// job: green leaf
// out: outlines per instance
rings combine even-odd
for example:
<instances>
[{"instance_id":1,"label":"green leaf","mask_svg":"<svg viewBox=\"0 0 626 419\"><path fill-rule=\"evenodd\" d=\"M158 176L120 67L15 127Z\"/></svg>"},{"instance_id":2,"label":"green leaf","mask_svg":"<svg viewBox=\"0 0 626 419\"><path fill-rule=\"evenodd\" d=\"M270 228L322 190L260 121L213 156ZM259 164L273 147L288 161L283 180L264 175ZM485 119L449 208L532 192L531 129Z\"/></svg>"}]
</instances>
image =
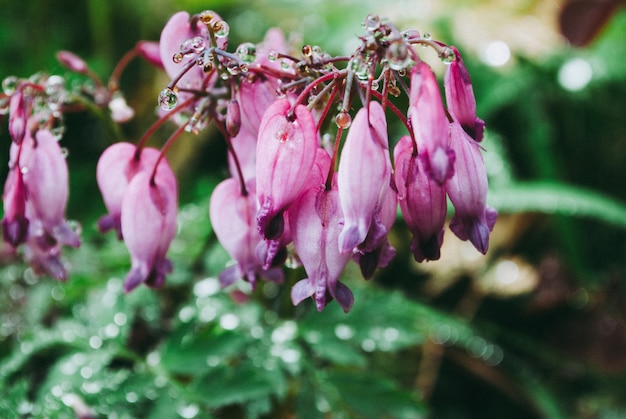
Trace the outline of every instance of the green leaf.
<instances>
[{"instance_id":1,"label":"green leaf","mask_svg":"<svg viewBox=\"0 0 626 419\"><path fill-rule=\"evenodd\" d=\"M547 182L538 182L534 183L515 183L501 189L489 190L488 203L503 213L535 212L552 213L570 216L590 217L626 229L626 205L608 196L583 188L559 183Z\"/></svg>"},{"instance_id":2,"label":"green leaf","mask_svg":"<svg viewBox=\"0 0 626 419\"><path fill-rule=\"evenodd\" d=\"M388 378L367 372L341 372L335 371L328 374L328 381L335 387L342 402L347 406L351 413L355 413L359 417L376 419L381 417L396 418L419 418L425 416L425 408L416 398L414 394L402 390L392 381Z\"/></svg>"},{"instance_id":3,"label":"green leaf","mask_svg":"<svg viewBox=\"0 0 626 419\"><path fill-rule=\"evenodd\" d=\"M165 342L162 352L162 366L173 373L196 375L202 374L209 369L209 363L223 363L243 352L248 340L243 334L222 330L218 328L206 329L195 329L191 324L178 328L174 334Z\"/></svg>"}]
</instances>

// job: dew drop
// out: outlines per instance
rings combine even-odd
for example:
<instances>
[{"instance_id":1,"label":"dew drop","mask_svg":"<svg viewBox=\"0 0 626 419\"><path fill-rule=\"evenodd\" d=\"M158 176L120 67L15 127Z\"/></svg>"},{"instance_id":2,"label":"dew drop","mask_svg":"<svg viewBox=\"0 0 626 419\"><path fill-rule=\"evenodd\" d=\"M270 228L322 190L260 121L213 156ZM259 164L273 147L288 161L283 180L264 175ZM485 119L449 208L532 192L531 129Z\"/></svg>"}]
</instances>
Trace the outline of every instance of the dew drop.
<instances>
[{"instance_id":1,"label":"dew drop","mask_svg":"<svg viewBox=\"0 0 626 419\"><path fill-rule=\"evenodd\" d=\"M278 59L279 55L280 54L276 51L270 51L268 55L268 59L271 61L276 61Z\"/></svg>"},{"instance_id":2,"label":"dew drop","mask_svg":"<svg viewBox=\"0 0 626 419\"><path fill-rule=\"evenodd\" d=\"M366 18L363 24L364 27L366 31L370 32L374 32L380 28L380 16L371 14L366 17Z\"/></svg>"},{"instance_id":3,"label":"dew drop","mask_svg":"<svg viewBox=\"0 0 626 419\"><path fill-rule=\"evenodd\" d=\"M160 107L164 110L168 111L173 109L177 106L178 98L176 94L170 87L164 89L160 92L158 100Z\"/></svg>"},{"instance_id":4,"label":"dew drop","mask_svg":"<svg viewBox=\"0 0 626 419\"><path fill-rule=\"evenodd\" d=\"M372 90L377 91L379 89L379 85L378 81L374 80L373 79L371 86Z\"/></svg>"},{"instance_id":5,"label":"dew drop","mask_svg":"<svg viewBox=\"0 0 626 419\"><path fill-rule=\"evenodd\" d=\"M203 23L208 25L214 19L215 15L215 13L213 11L209 10L205 10L199 14L199 17L200 19Z\"/></svg>"},{"instance_id":6,"label":"dew drop","mask_svg":"<svg viewBox=\"0 0 626 419\"><path fill-rule=\"evenodd\" d=\"M450 64L454 62L456 58L456 56L453 50L449 47L445 47L441 53L440 56L441 59L444 64Z\"/></svg>"},{"instance_id":7,"label":"dew drop","mask_svg":"<svg viewBox=\"0 0 626 419\"><path fill-rule=\"evenodd\" d=\"M236 50L236 54L243 62L250 63L254 61L256 53L256 47L253 43L247 42L239 45Z\"/></svg>"},{"instance_id":8,"label":"dew drop","mask_svg":"<svg viewBox=\"0 0 626 419\"><path fill-rule=\"evenodd\" d=\"M18 83L18 78L15 76L7 76L2 82L2 87L5 94L10 96L14 93Z\"/></svg>"},{"instance_id":9,"label":"dew drop","mask_svg":"<svg viewBox=\"0 0 626 419\"><path fill-rule=\"evenodd\" d=\"M221 38L227 37L230 29L228 23L224 21L219 21L214 24L213 25L213 30L215 34L216 37Z\"/></svg>"},{"instance_id":10,"label":"dew drop","mask_svg":"<svg viewBox=\"0 0 626 419\"><path fill-rule=\"evenodd\" d=\"M181 62L182 62L183 58L183 54L180 52L178 52L174 54L172 58L172 61L177 64Z\"/></svg>"},{"instance_id":11,"label":"dew drop","mask_svg":"<svg viewBox=\"0 0 626 419\"><path fill-rule=\"evenodd\" d=\"M335 121L338 127L344 129L346 129L350 127L352 120L351 121L351 116L346 111L342 111L337 114Z\"/></svg>"},{"instance_id":12,"label":"dew drop","mask_svg":"<svg viewBox=\"0 0 626 419\"><path fill-rule=\"evenodd\" d=\"M201 53L205 48L205 39L199 36L195 36L197 37L191 38L189 44L189 48L192 52L197 53Z\"/></svg>"},{"instance_id":13,"label":"dew drop","mask_svg":"<svg viewBox=\"0 0 626 419\"><path fill-rule=\"evenodd\" d=\"M65 147L61 147L60 151L63 158L67 158L69 155L69 150Z\"/></svg>"},{"instance_id":14,"label":"dew drop","mask_svg":"<svg viewBox=\"0 0 626 419\"><path fill-rule=\"evenodd\" d=\"M406 39L410 40L412 39L416 39L420 37L419 31L415 30L407 30L402 33L402 36Z\"/></svg>"},{"instance_id":15,"label":"dew drop","mask_svg":"<svg viewBox=\"0 0 626 419\"><path fill-rule=\"evenodd\" d=\"M305 57L310 58L313 54L313 50L311 46L309 45L304 45L302 48L302 55Z\"/></svg>"},{"instance_id":16,"label":"dew drop","mask_svg":"<svg viewBox=\"0 0 626 419\"><path fill-rule=\"evenodd\" d=\"M432 37L431 33L427 32L426 31L423 35L423 39L430 40Z\"/></svg>"}]
</instances>

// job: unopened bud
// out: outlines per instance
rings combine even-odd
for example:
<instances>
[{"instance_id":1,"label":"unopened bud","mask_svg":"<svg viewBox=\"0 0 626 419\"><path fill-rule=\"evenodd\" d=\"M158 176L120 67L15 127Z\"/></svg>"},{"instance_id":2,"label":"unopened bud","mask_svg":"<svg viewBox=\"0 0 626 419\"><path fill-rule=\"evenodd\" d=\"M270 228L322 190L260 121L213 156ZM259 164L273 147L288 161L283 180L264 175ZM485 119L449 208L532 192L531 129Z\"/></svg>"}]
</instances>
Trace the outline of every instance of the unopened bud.
<instances>
[{"instance_id":1,"label":"unopened bud","mask_svg":"<svg viewBox=\"0 0 626 419\"><path fill-rule=\"evenodd\" d=\"M239 133L241 125L241 117L240 108L237 100L231 100L228 105L226 115L226 128L228 133L231 137L235 137Z\"/></svg>"},{"instance_id":2,"label":"unopened bud","mask_svg":"<svg viewBox=\"0 0 626 419\"><path fill-rule=\"evenodd\" d=\"M159 43L151 41L140 41L136 44L135 49L139 55L151 64L159 68L163 68L163 64L161 59Z\"/></svg>"},{"instance_id":3,"label":"unopened bud","mask_svg":"<svg viewBox=\"0 0 626 419\"><path fill-rule=\"evenodd\" d=\"M58 61L64 66L72 71L83 74L86 74L88 71L88 67L85 61L72 52L66 51L59 51L56 55Z\"/></svg>"}]
</instances>

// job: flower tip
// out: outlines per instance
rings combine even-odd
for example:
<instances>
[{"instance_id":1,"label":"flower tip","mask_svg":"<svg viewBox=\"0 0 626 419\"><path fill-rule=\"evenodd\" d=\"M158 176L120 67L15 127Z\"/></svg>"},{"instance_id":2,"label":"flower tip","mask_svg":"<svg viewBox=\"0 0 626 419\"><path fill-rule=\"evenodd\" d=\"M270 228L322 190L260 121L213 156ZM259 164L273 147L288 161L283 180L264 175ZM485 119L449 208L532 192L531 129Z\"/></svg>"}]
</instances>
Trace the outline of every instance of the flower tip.
<instances>
[{"instance_id":1,"label":"flower tip","mask_svg":"<svg viewBox=\"0 0 626 419\"><path fill-rule=\"evenodd\" d=\"M133 267L127 275L125 279L124 286L124 291L127 295L129 293L142 283L146 279L147 275L145 274L145 270L140 267Z\"/></svg>"},{"instance_id":2,"label":"flower tip","mask_svg":"<svg viewBox=\"0 0 626 419\"><path fill-rule=\"evenodd\" d=\"M349 312L354 302L354 298L353 294L349 288L344 284L337 281L333 296L337 301L344 311L345 313Z\"/></svg>"}]
</instances>

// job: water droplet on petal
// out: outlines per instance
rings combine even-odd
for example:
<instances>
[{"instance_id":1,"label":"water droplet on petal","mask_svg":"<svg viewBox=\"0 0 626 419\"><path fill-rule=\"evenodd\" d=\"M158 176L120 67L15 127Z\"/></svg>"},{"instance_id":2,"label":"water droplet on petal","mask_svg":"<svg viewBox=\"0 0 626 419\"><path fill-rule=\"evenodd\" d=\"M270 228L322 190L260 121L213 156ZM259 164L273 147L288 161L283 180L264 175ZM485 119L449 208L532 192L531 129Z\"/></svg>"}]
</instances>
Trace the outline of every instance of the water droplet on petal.
<instances>
[{"instance_id":1,"label":"water droplet on petal","mask_svg":"<svg viewBox=\"0 0 626 419\"><path fill-rule=\"evenodd\" d=\"M190 40L189 48L192 52L196 53L200 53L204 50L205 46L205 39L199 36L196 36Z\"/></svg>"},{"instance_id":2,"label":"water droplet on petal","mask_svg":"<svg viewBox=\"0 0 626 419\"><path fill-rule=\"evenodd\" d=\"M268 55L268 59L271 61L276 61L278 59L279 55L280 54L276 51L270 51Z\"/></svg>"},{"instance_id":3,"label":"water droplet on petal","mask_svg":"<svg viewBox=\"0 0 626 419\"><path fill-rule=\"evenodd\" d=\"M178 100L176 93L170 88L165 88L160 92L158 100L160 107L164 110L168 111L173 109L176 107Z\"/></svg>"},{"instance_id":4,"label":"water droplet on petal","mask_svg":"<svg viewBox=\"0 0 626 419\"><path fill-rule=\"evenodd\" d=\"M174 54L172 58L172 61L177 64L181 62L182 62L183 58L183 54L180 52L178 52Z\"/></svg>"}]
</instances>

